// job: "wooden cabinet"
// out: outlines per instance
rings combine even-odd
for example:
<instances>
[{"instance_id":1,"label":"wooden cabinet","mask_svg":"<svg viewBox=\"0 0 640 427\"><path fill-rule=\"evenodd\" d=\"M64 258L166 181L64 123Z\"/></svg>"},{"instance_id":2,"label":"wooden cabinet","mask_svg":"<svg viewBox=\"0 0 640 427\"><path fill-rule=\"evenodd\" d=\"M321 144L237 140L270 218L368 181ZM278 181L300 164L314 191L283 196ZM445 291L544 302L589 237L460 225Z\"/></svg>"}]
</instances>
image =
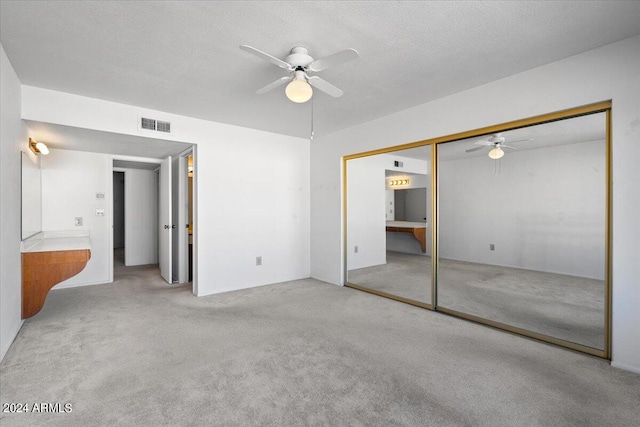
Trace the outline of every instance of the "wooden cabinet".
<instances>
[{"instance_id":1,"label":"wooden cabinet","mask_svg":"<svg viewBox=\"0 0 640 427\"><path fill-rule=\"evenodd\" d=\"M90 249L51 251L41 252L22 252L22 318L26 319L38 313L42 308L49 290L57 284L77 274L84 269L91 256Z\"/></svg>"}]
</instances>

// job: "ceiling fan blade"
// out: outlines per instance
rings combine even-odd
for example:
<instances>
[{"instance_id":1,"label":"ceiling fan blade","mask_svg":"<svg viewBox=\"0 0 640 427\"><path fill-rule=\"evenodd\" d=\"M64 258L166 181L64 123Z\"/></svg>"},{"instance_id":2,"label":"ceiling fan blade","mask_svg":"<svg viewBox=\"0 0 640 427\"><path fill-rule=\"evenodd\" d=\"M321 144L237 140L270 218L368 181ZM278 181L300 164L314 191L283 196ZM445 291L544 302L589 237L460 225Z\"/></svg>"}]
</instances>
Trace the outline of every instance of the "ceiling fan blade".
<instances>
[{"instance_id":1,"label":"ceiling fan blade","mask_svg":"<svg viewBox=\"0 0 640 427\"><path fill-rule=\"evenodd\" d=\"M246 45L240 45L240 49L266 60L272 63L277 66L291 71L294 68L290 64L275 57L250 46Z\"/></svg>"},{"instance_id":2,"label":"ceiling fan blade","mask_svg":"<svg viewBox=\"0 0 640 427\"><path fill-rule=\"evenodd\" d=\"M474 143L474 144L484 146L491 146L495 145L495 143L487 140L479 140L475 142Z\"/></svg>"},{"instance_id":3,"label":"ceiling fan blade","mask_svg":"<svg viewBox=\"0 0 640 427\"><path fill-rule=\"evenodd\" d=\"M319 77L315 76L308 77L308 83L312 86L324 92L333 97L341 97L344 92L340 89L329 83L323 79Z\"/></svg>"},{"instance_id":4,"label":"ceiling fan blade","mask_svg":"<svg viewBox=\"0 0 640 427\"><path fill-rule=\"evenodd\" d=\"M500 145L499 146L499 147L504 148L510 149L513 150L517 150L517 148L502 144Z\"/></svg>"},{"instance_id":5,"label":"ceiling fan blade","mask_svg":"<svg viewBox=\"0 0 640 427\"><path fill-rule=\"evenodd\" d=\"M525 139L513 141L508 141L510 144L515 143L529 141L534 140L534 138L528 138L530 139Z\"/></svg>"},{"instance_id":6,"label":"ceiling fan blade","mask_svg":"<svg viewBox=\"0 0 640 427\"><path fill-rule=\"evenodd\" d=\"M257 90L255 94L263 94L277 87L282 85L287 82L291 80L291 76L286 76L278 79Z\"/></svg>"},{"instance_id":7,"label":"ceiling fan blade","mask_svg":"<svg viewBox=\"0 0 640 427\"><path fill-rule=\"evenodd\" d=\"M486 147L482 146L477 146L479 147L475 147L470 149L465 150L465 152L469 153L472 152L477 151Z\"/></svg>"},{"instance_id":8,"label":"ceiling fan blade","mask_svg":"<svg viewBox=\"0 0 640 427\"><path fill-rule=\"evenodd\" d=\"M308 69L312 71L319 71L359 58L359 53L354 49L347 49L314 61L309 64Z\"/></svg>"}]
</instances>

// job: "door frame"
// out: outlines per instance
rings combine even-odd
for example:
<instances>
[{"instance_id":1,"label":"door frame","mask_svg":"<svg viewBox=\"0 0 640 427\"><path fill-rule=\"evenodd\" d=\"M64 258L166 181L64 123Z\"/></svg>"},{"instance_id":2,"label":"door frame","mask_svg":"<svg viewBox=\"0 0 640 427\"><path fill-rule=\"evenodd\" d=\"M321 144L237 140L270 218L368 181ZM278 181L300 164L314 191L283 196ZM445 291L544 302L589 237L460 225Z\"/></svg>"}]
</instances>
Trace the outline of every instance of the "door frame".
<instances>
[{"instance_id":1,"label":"door frame","mask_svg":"<svg viewBox=\"0 0 640 427\"><path fill-rule=\"evenodd\" d=\"M184 182L187 186L186 173L186 158L189 154L193 155L193 163L194 167L193 176L192 201L193 205L193 231L192 235L193 243L192 268L193 277L192 284L192 293L197 296L197 285L198 281L197 268L198 261L197 252L197 221L198 223L197 206L197 144L193 144L190 148L177 155L185 158L185 178ZM115 155L111 155L110 169L109 170L110 178L108 181L108 188L109 194L113 194L113 171L119 171L126 172L125 168L113 167L113 161L116 160L151 163L159 165L162 159L138 157L134 156ZM111 232L109 235L109 243L110 247L109 256L109 283L112 283L114 279L114 255L113 251L114 247L113 230L113 197L111 197L110 206L110 214L107 216L110 218ZM187 246L188 244L188 233L184 233L187 237ZM188 251L185 250L188 263Z\"/></svg>"},{"instance_id":2,"label":"door frame","mask_svg":"<svg viewBox=\"0 0 640 427\"><path fill-rule=\"evenodd\" d=\"M139 157L133 156L111 155L110 168L109 173L111 177L108 181L108 186L109 194L113 195L113 172L124 172L126 181L127 168L115 167L113 165L114 161L118 160L123 161L128 161L146 163L160 164L161 159ZM114 220L113 212L114 204L113 197L110 197L110 212L108 216L110 219L111 232L109 234L109 244L110 248L109 255L109 283L114 282L114 240L113 236ZM126 240L126 227L125 229L125 242ZM126 244L125 246L125 253L126 251Z\"/></svg>"},{"instance_id":3,"label":"door frame","mask_svg":"<svg viewBox=\"0 0 640 427\"><path fill-rule=\"evenodd\" d=\"M194 146L176 155L178 163L178 179L177 198L178 202L177 211L178 215L176 221L178 232L177 241L173 244L177 244L178 249L177 264L177 277L179 283L188 283L189 261L189 255L188 251L189 239L189 235L187 230L188 222L188 156L194 155L194 165L195 163ZM195 207L195 192L192 187L192 200ZM195 235L195 208L194 210L194 233ZM194 168L194 183L195 181L195 166ZM195 257L193 257L193 262L195 265ZM193 276L195 282L195 273Z\"/></svg>"}]
</instances>

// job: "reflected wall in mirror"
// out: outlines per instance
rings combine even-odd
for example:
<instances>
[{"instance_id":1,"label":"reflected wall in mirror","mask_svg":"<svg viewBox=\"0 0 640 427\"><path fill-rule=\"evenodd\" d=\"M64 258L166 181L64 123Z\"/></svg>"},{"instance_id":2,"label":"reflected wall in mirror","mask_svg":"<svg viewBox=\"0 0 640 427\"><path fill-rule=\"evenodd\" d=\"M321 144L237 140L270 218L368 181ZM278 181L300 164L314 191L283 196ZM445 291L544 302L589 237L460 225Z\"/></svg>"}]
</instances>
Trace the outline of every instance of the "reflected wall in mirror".
<instances>
[{"instance_id":1,"label":"reflected wall in mirror","mask_svg":"<svg viewBox=\"0 0 640 427\"><path fill-rule=\"evenodd\" d=\"M506 131L499 135L488 135L441 144L438 148L439 247L437 306L599 350L605 350L607 170L607 112L592 114ZM504 138L503 156L496 161L487 155L495 146L487 143Z\"/></svg>"},{"instance_id":2,"label":"reflected wall in mirror","mask_svg":"<svg viewBox=\"0 0 640 427\"><path fill-rule=\"evenodd\" d=\"M399 299L408 300L429 306L432 302L431 271L432 267L431 248L431 145L409 149L349 159L346 163L346 253L347 282L360 288Z\"/></svg>"},{"instance_id":3,"label":"reflected wall in mirror","mask_svg":"<svg viewBox=\"0 0 640 427\"><path fill-rule=\"evenodd\" d=\"M32 160L27 153L21 152L21 237L23 240L41 231L42 222L41 187L41 173L39 165Z\"/></svg>"}]
</instances>

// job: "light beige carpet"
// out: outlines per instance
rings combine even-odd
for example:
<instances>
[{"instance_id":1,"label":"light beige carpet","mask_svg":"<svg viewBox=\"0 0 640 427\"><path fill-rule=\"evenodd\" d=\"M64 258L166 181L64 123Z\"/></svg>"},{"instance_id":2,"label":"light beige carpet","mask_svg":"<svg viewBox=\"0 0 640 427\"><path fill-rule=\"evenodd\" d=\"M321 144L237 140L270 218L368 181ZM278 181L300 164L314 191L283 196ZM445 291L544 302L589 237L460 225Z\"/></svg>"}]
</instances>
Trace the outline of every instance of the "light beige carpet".
<instances>
[{"instance_id":1,"label":"light beige carpet","mask_svg":"<svg viewBox=\"0 0 640 427\"><path fill-rule=\"evenodd\" d=\"M72 413L0 414L1 427L38 425L55 426L243 426L254 425L277 426L631 426L640 418L640 375L611 368L605 361L366 293L308 279L199 298L192 296L189 286L170 286L161 281L156 267L123 268L114 284L53 291L39 314L27 321L0 366L1 402L49 402L72 403Z\"/></svg>"},{"instance_id":2,"label":"light beige carpet","mask_svg":"<svg viewBox=\"0 0 640 427\"><path fill-rule=\"evenodd\" d=\"M528 270L448 260L440 260L439 269L438 305L447 308L599 349L604 349L604 326L605 286L603 281ZM377 290L431 304L431 257L393 252L387 252L387 264L349 271L348 276L349 282Z\"/></svg>"}]
</instances>

